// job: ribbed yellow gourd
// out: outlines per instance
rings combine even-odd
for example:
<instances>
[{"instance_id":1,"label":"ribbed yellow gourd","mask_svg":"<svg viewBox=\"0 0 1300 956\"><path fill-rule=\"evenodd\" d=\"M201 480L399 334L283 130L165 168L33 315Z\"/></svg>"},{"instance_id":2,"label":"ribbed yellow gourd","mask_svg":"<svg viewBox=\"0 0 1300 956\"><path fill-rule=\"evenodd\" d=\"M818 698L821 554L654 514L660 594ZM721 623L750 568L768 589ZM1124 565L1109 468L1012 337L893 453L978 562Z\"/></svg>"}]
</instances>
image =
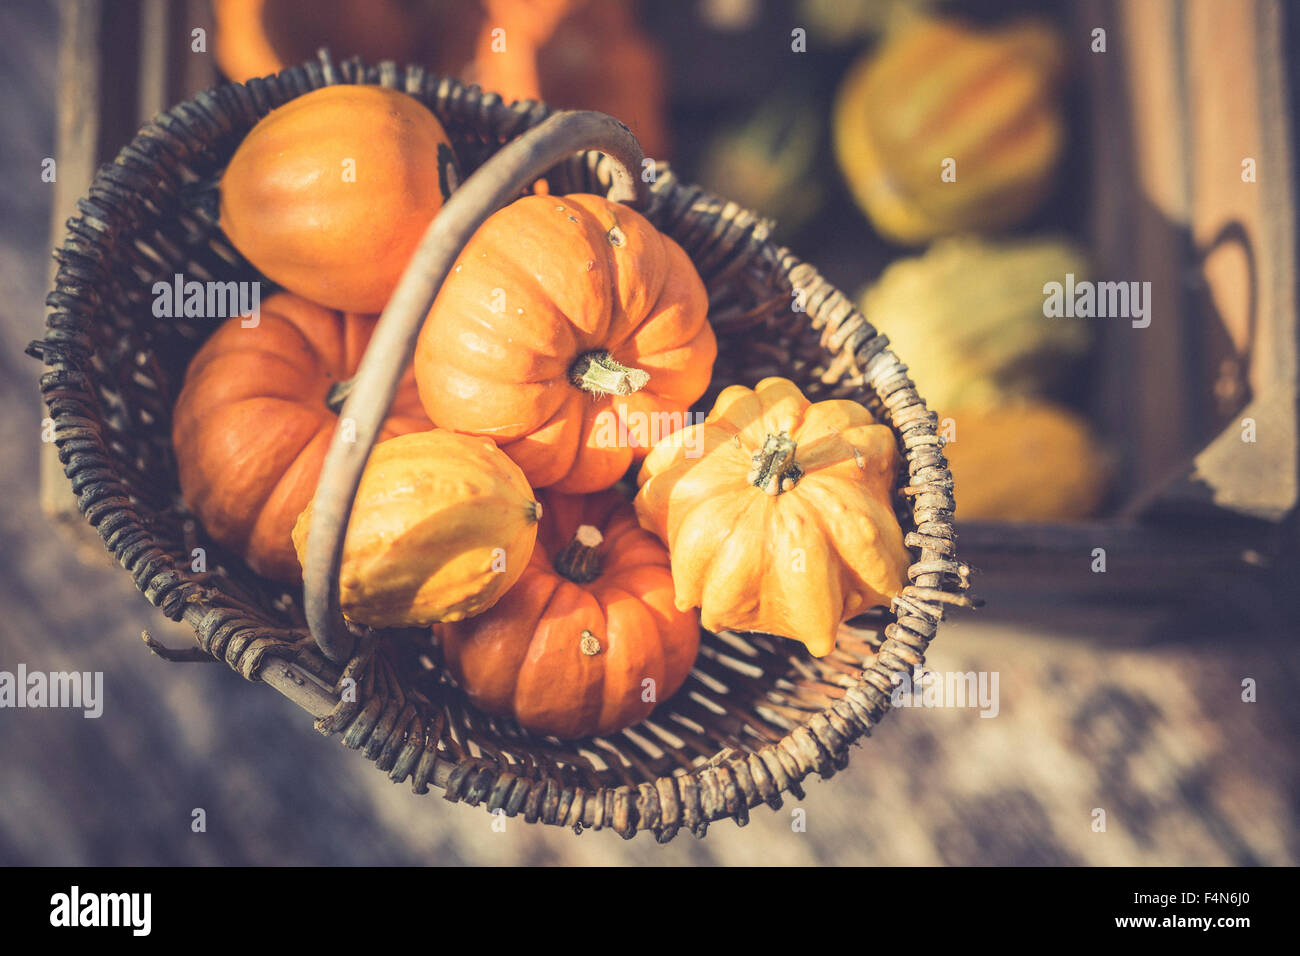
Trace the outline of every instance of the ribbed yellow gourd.
<instances>
[{"instance_id":1,"label":"ribbed yellow gourd","mask_svg":"<svg viewBox=\"0 0 1300 956\"><path fill-rule=\"evenodd\" d=\"M798 640L819 658L832 652L840 623L872 607L887 604L906 585L909 554L891 504L899 460L894 434L858 403L842 399L810 403L792 381L774 377L761 380L753 390L736 384L723 390L705 421L668 436L649 454L641 470L635 505L640 522L669 546L677 608L701 607L701 624L712 630L756 631Z\"/></svg>"},{"instance_id":2,"label":"ribbed yellow gourd","mask_svg":"<svg viewBox=\"0 0 1300 956\"><path fill-rule=\"evenodd\" d=\"M1056 94L1062 49L1055 30L1037 21L1023 21L996 31L980 31L952 19L924 17L914 21L852 67L841 86L832 116L836 157L856 199L881 234L898 243L914 244L957 231L991 231L1015 224L1031 213L1048 193L1064 138L1064 123Z\"/></svg>"},{"instance_id":3,"label":"ribbed yellow gourd","mask_svg":"<svg viewBox=\"0 0 1300 956\"><path fill-rule=\"evenodd\" d=\"M350 516L339 580L341 608L349 619L374 627L416 626L463 619L486 611L519 580L534 549L541 510L519 468L492 441L436 429L404 435L375 445L364 471ZM299 560L303 560L315 502L314 498L292 529Z\"/></svg>"}]
</instances>

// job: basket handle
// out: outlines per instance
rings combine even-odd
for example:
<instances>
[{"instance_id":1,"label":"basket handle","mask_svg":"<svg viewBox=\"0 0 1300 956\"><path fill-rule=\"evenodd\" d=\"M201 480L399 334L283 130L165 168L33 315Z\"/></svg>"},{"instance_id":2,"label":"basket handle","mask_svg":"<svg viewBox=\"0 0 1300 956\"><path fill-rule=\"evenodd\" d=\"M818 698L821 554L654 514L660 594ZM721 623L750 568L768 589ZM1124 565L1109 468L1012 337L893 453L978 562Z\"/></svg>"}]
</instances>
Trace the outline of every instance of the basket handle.
<instances>
[{"instance_id":1,"label":"basket handle","mask_svg":"<svg viewBox=\"0 0 1300 956\"><path fill-rule=\"evenodd\" d=\"M643 161L642 149L627 127L608 115L592 111L563 111L555 114L498 150L451 195L428 227L380 317L339 415L355 423L355 441L343 441L343 428L336 428L317 485L304 565L304 601L307 624L322 654L338 664L350 658L355 640L340 611L338 583L346 528L365 465L394 398L403 371L412 358L420 329L445 278L464 246L483 222L567 156L586 150L602 152L612 161L611 200L642 206L648 194L645 184L636 173Z\"/></svg>"}]
</instances>

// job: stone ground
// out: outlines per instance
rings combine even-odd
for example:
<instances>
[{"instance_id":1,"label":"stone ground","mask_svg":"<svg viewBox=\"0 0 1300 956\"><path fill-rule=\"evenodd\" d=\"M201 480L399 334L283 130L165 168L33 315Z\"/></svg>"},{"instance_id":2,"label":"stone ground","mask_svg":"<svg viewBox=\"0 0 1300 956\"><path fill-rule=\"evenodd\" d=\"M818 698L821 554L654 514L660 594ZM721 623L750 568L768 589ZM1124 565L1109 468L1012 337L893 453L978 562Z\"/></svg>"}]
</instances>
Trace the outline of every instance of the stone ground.
<instances>
[{"instance_id":1,"label":"stone ground","mask_svg":"<svg viewBox=\"0 0 1300 956\"><path fill-rule=\"evenodd\" d=\"M513 821L496 833L486 813L395 787L357 755L316 734L307 715L266 687L248 683L220 665L170 665L149 654L139 639L143 628L176 646L187 636L152 610L107 555L45 522L36 505L40 410L35 386L40 367L21 351L41 330L48 257L48 196L38 178L40 158L51 155L54 21L30 5L2 6L4 172L0 226L0 408L0 484L10 505L0 510L0 670L103 670L106 701L102 719L59 710L0 710L0 864L1276 864L1300 863L1300 758L1295 747L1299 707L1293 689L1300 677L1294 632L1223 632L1194 639L1164 615L1060 611L1052 628L1011 622L995 608L959 617L943 628L928 663L934 671L997 671L999 714L988 720L973 709L908 709L891 716L836 779L810 782L807 799L775 812L759 807L747 829L718 823L702 842L684 834L664 848L645 835L627 843L608 832L575 834ZM1241 681L1257 680L1259 703L1242 703ZM206 833L190 832L195 808L206 811ZM803 831L795 828L795 806L805 811ZM1105 832L1094 829L1098 809L1105 812Z\"/></svg>"}]
</instances>

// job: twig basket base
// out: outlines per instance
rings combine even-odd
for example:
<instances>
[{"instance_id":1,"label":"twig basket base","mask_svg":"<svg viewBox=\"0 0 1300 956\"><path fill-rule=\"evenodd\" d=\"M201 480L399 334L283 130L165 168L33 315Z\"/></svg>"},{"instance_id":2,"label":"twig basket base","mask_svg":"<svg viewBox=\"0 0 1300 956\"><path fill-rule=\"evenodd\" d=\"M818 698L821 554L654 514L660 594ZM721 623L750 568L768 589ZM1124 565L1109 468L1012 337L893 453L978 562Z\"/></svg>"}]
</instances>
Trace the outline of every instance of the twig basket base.
<instances>
[{"instance_id":1,"label":"twig basket base","mask_svg":"<svg viewBox=\"0 0 1300 956\"><path fill-rule=\"evenodd\" d=\"M780 808L785 792L802 797L801 781L812 772L827 778L847 764L848 748L885 716L897 676L918 668L948 604L967 605L968 569L955 558L950 477L934 420L886 342L840 292L768 237L768 224L744 209L681 182L661 163L655 170L646 217L685 248L706 284L720 352L705 409L724 386L779 374L794 379L810 398L847 397L861 401L894 430L906 459L897 512L916 559L908 586L891 608L847 624L832 655L815 660L794 642L758 635L704 634L697 666L683 688L639 725L611 737L564 743L526 735L511 723L478 713L444 675L428 640L405 633L369 636L342 668L316 653L297 595L271 585L207 539L180 501L169 418L189 358L214 327L213 320L153 317L153 285L175 277L247 282L261 279L220 234L208 189L253 124L294 96L331 83L375 83L403 90L425 103L444 124L463 169L471 172L500 146L550 115L546 106L528 101L505 106L498 97L413 68L332 61L323 53L319 62L205 92L157 117L97 176L60 250L45 337L29 349L49 366L40 384L55 425L56 445L83 512L147 599L170 618L192 624L199 649L253 680L265 680L316 711L318 730L337 734L397 781L409 779L418 794L440 785L448 798L554 825L613 829L625 837L649 829L664 843L684 827L702 836L710 822L729 816L743 825L758 803ZM605 157L584 152L558 165L545 180L551 194L610 191ZM194 561L195 548L204 548L206 568Z\"/></svg>"}]
</instances>

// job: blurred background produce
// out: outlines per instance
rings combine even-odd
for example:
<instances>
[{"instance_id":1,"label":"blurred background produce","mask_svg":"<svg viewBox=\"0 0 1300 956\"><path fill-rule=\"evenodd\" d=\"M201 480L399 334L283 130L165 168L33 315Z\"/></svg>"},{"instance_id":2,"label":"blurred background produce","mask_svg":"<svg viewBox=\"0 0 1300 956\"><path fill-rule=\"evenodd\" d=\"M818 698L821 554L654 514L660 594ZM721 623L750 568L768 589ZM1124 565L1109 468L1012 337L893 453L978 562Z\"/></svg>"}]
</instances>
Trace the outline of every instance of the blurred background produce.
<instances>
[{"instance_id":1,"label":"blurred background produce","mask_svg":"<svg viewBox=\"0 0 1300 956\"><path fill-rule=\"evenodd\" d=\"M958 496L960 520L1043 521L1086 518L1102 503L1110 470L1109 456L1083 416L1042 398L1069 396L1078 386L1080 366L1093 340L1088 324L1043 315L1043 285L1069 274L1084 282L1091 273L1082 249L1067 241L1046 237L1001 242L963 236L937 240L924 255L897 260L860 296L860 308L891 341L928 405L938 413Z\"/></svg>"},{"instance_id":2,"label":"blurred background produce","mask_svg":"<svg viewBox=\"0 0 1300 956\"><path fill-rule=\"evenodd\" d=\"M1002 396L994 403L982 406L957 406L947 419L949 443L945 450L960 498L960 514L967 519L1018 522L1042 522L1085 518L1094 513L1103 498L1111 469L1110 453L1098 445L1085 418L1063 407L1043 399Z\"/></svg>"},{"instance_id":3,"label":"blurred background produce","mask_svg":"<svg viewBox=\"0 0 1300 956\"><path fill-rule=\"evenodd\" d=\"M1082 322L1045 318L1043 311L1043 285L1071 273L1083 281L1091 272L1081 248L1058 238L1034 238L1000 243L967 236L939 240L923 255L895 260L860 297L860 308L891 341L908 366L914 382L931 407L944 416L960 405L997 404L1007 396L1047 393L1066 394L1092 341L1091 328Z\"/></svg>"},{"instance_id":4,"label":"blurred background produce","mask_svg":"<svg viewBox=\"0 0 1300 956\"><path fill-rule=\"evenodd\" d=\"M699 171L699 184L776 220L781 229L788 231L803 227L821 208L828 190L815 173L817 161L825 147L823 119L808 107L816 92L809 89L780 89L737 122L729 124L708 143Z\"/></svg>"},{"instance_id":5,"label":"blurred background produce","mask_svg":"<svg viewBox=\"0 0 1300 956\"><path fill-rule=\"evenodd\" d=\"M634 5L616 0L347 0L214 0L216 61L226 77L240 81L269 74L312 58L323 45L338 58L358 54L371 63L382 59L421 64L434 73L452 75L499 93L505 101L537 99L574 108L599 110L621 118L638 136L648 156L668 156L662 55L641 30Z\"/></svg>"},{"instance_id":6,"label":"blurred background produce","mask_svg":"<svg viewBox=\"0 0 1300 956\"><path fill-rule=\"evenodd\" d=\"M1049 191L1065 133L1057 92L1066 53L1056 27L1045 21L1017 21L994 30L974 30L958 20L936 17L913 19L854 64L841 83L834 114L836 156L858 202L880 233L897 242L911 244L960 230L997 230L1018 223L1034 210Z\"/></svg>"},{"instance_id":7,"label":"blurred background produce","mask_svg":"<svg viewBox=\"0 0 1300 956\"><path fill-rule=\"evenodd\" d=\"M1270 260L1295 261L1271 184L1285 179L1264 161L1258 185L1242 185L1241 156L1268 157L1294 134L1294 107L1256 72L1300 46L1294 10L1273 0L1084 0L1068 5L1026 0L775 0L439 2L435 0L106 0L0 4L5 138L3 395L21 413L0 419L8 449L2 478L15 501L31 501L37 473L36 365L19 353L41 331L50 252L96 164L111 159L142 119L222 79L264 75L328 46L336 57L397 58L484 84L504 95L614 113L681 176L773 218L775 238L864 305L957 435L950 449L963 545L993 541L1028 554L1001 577L991 561L976 590L1003 589L983 613L952 616L926 659L935 671L996 670L1003 690L998 720L955 708L894 714L830 785L810 784L807 801L665 847L515 824L496 834L486 814L392 787L354 754L319 736L296 706L217 667L165 665L138 644L142 628L175 647L192 637L151 610L78 516L60 536L26 507L0 513L8 561L0 580L0 666L104 670L111 703L101 721L53 711L0 714L0 863L441 863L1294 864L1300 857L1296 625L1282 588L1219 571L1229 559L1205 546L1166 547L1155 532L1118 523L1253 403L1293 343L1267 332L1274 317L1295 337L1286 281L1264 281ZM1161 313L1147 331L1119 322L1049 320L1041 314L1042 284L1065 273L1155 282ZM1257 568L1268 564L1273 528L1187 521ZM92 63L72 41L59 55L59 17L104 56ZM1284 426L1256 410L1264 437L1251 451L1265 461ZM945 37L944 55L900 56L924 35ZM1203 558L1214 585L1198 585L1172 558ZM59 156L59 182L27 186L50 156ZM1041 589L1024 567L1038 564L1069 596ZM1277 468L1256 466L1261 488L1287 490ZM1261 680L1259 704L1242 705L1242 678ZM1110 573L1093 574L1091 550L1110 548ZM87 63L73 107L58 92ZM1295 62L1284 60L1283 91L1296 98ZM190 832L192 808L206 808L208 832ZM1091 808L1108 809L1107 833L1091 830ZM807 809L808 830L792 832L789 811ZM942 159L956 158L956 181L940 180ZM193 28L209 30L206 50L191 50ZM1036 16L1033 45L1015 25ZM1107 33L1107 52L1095 52L1095 28Z\"/></svg>"}]
</instances>

